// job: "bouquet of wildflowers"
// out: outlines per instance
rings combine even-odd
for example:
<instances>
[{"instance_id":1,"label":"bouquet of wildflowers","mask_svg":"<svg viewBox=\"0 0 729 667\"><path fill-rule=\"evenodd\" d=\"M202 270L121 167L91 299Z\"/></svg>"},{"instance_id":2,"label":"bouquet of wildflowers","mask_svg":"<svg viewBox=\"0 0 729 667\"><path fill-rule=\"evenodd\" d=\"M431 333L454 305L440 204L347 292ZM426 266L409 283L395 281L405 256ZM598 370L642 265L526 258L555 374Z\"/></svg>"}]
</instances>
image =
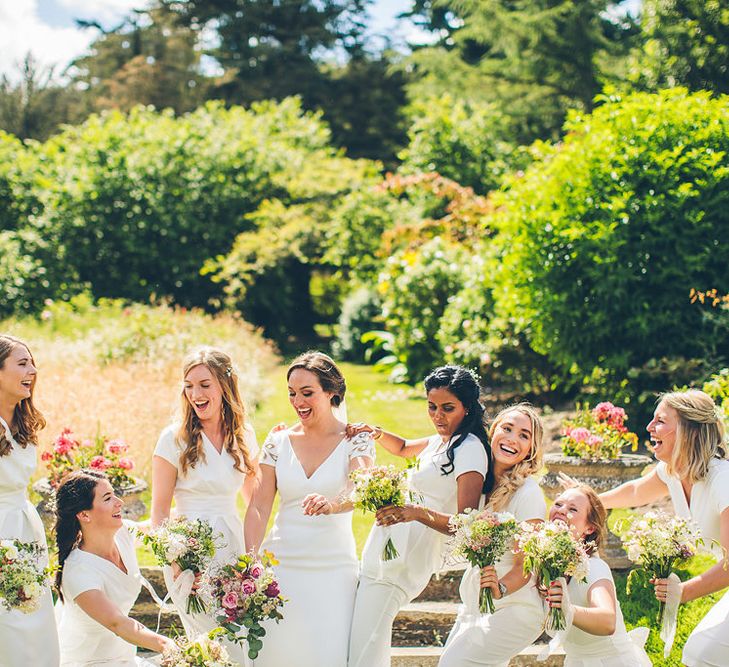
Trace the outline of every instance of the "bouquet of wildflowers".
<instances>
[{"instance_id":1,"label":"bouquet of wildflowers","mask_svg":"<svg viewBox=\"0 0 729 667\"><path fill-rule=\"evenodd\" d=\"M494 513L487 510L481 511L468 510L464 513L455 515L448 521L453 534L451 541L452 552L456 555L464 557L474 566L480 568L494 564L513 546L514 540L519 531L519 526L514 516L509 513ZM491 588L480 588L479 608L482 613L494 613L494 604Z\"/></svg>"},{"instance_id":2,"label":"bouquet of wildflowers","mask_svg":"<svg viewBox=\"0 0 729 667\"><path fill-rule=\"evenodd\" d=\"M146 533L138 533L142 542L150 546L160 565L171 565L174 561L184 570L190 570L196 574L204 572L212 561L217 549L221 544L222 534L214 532L209 523L202 520L189 521L182 516L164 521L158 528ZM187 598L187 613L200 613L206 611L204 603L195 590Z\"/></svg>"},{"instance_id":3,"label":"bouquet of wildflowers","mask_svg":"<svg viewBox=\"0 0 729 667\"><path fill-rule=\"evenodd\" d=\"M249 658L255 660L263 645L262 637L266 634L261 622L267 619L281 620L283 616L279 610L287 600L282 596L272 566L278 564L272 553L265 551L262 556L256 557L250 554L241 555L235 563L220 567L217 571L208 573L203 584L204 595L210 600L215 616L228 639L240 643L247 640Z\"/></svg>"},{"instance_id":4,"label":"bouquet of wildflowers","mask_svg":"<svg viewBox=\"0 0 729 667\"><path fill-rule=\"evenodd\" d=\"M380 509L387 506L403 506L408 498L408 483L406 470L398 470L393 466L375 466L367 468L360 468L353 471L350 476L354 486L353 498L355 507L359 508L365 511L376 512ZM399 555L392 541L389 537L383 549L382 560L387 561L395 559Z\"/></svg>"},{"instance_id":5,"label":"bouquet of wildflowers","mask_svg":"<svg viewBox=\"0 0 729 667\"><path fill-rule=\"evenodd\" d=\"M573 456L586 459L614 459L618 457L624 447L630 447L634 452L638 445L638 436L628 430L624 423L627 418L624 409L616 406L609 402L601 402L591 410L586 406L578 410L577 416L572 419L564 420L561 442L562 451L565 456Z\"/></svg>"},{"instance_id":6,"label":"bouquet of wildflowers","mask_svg":"<svg viewBox=\"0 0 729 667\"><path fill-rule=\"evenodd\" d=\"M627 590L629 594L633 581L639 572L653 578L667 578L676 564L687 560L695 555L699 544L703 544L697 528L689 520L658 511L649 512L642 516L637 516L631 521L627 535L622 541L630 560L639 565L641 570L632 570L628 577ZM660 600L657 620L659 625L662 623L666 603Z\"/></svg>"},{"instance_id":7,"label":"bouquet of wildflowers","mask_svg":"<svg viewBox=\"0 0 729 667\"><path fill-rule=\"evenodd\" d=\"M589 570L589 557L584 543L576 537L567 524L561 521L556 521L536 525L525 522L521 525L521 533L518 539L518 545L524 556L524 573L531 572L535 574L539 586L548 587L551 582L560 577L573 577L580 581L586 581ZM546 620L545 629L556 632L566 628L565 618L561 608L551 608Z\"/></svg>"},{"instance_id":8,"label":"bouquet of wildflowers","mask_svg":"<svg viewBox=\"0 0 729 667\"><path fill-rule=\"evenodd\" d=\"M237 663L231 661L226 649L216 638L219 634L223 633L223 629L217 628L206 635L201 635L191 641L184 637L178 639L176 647L164 651L160 663L161 667L236 667Z\"/></svg>"},{"instance_id":9,"label":"bouquet of wildflowers","mask_svg":"<svg viewBox=\"0 0 729 667\"><path fill-rule=\"evenodd\" d=\"M26 614L36 611L39 607L41 597L47 585L49 572L44 566L45 549L36 542L23 543L17 540L3 539L0 543L0 601L7 610L18 610Z\"/></svg>"},{"instance_id":10,"label":"bouquet of wildflowers","mask_svg":"<svg viewBox=\"0 0 729 667\"><path fill-rule=\"evenodd\" d=\"M51 487L56 488L65 474L74 470L85 468L92 468L106 473L112 486L118 490L131 486L135 483L129 472L134 468L134 462L127 454L129 448L127 444L117 439L112 440L100 434L93 439L79 440L70 428L64 428L59 436L55 438L51 450L45 451L41 454L41 459L46 465L48 479Z\"/></svg>"}]
</instances>

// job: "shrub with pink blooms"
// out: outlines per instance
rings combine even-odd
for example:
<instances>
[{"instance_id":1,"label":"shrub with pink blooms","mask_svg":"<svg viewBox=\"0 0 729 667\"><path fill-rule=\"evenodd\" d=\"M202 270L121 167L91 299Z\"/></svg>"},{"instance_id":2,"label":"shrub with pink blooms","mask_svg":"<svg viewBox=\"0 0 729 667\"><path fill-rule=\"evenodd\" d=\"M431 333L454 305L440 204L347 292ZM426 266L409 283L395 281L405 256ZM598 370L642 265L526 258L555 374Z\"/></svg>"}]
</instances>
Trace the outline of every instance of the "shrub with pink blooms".
<instances>
[{"instance_id":1,"label":"shrub with pink blooms","mask_svg":"<svg viewBox=\"0 0 729 667\"><path fill-rule=\"evenodd\" d=\"M79 439L70 428L66 428L54 439L51 449L43 452L40 456L46 467L47 475L51 487L56 488L64 476L71 471L88 468L105 472L114 488L120 490L133 486L136 482L130 473L134 468L134 462L127 454L129 446L122 441L99 434L93 439Z\"/></svg>"},{"instance_id":2,"label":"shrub with pink blooms","mask_svg":"<svg viewBox=\"0 0 729 667\"><path fill-rule=\"evenodd\" d=\"M278 563L271 552L264 551L262 555L257 557L250 554L241 555L235 563L222 566L215 572L208 573L204 579L202 589L209 600L215 616L229 641L240 643L248 642L248 656L254 661L263 646L262 638L266 634L261 622L267 619L275 619L278 623L283 617L279 609L287 602L282 595L272 567Z\"/></svg>"},{"instance_id":3,"label":"shrub with pink blooms","mask_svg":"<svg viewBox=\"0 0 729 667\"><path fill-rule=\"evenodd\" d=\"M564 420L561 441L562 452L566 456L578 457L584 459L617 459L624 447L629 447L635 452L638 445L638 436L626 428L625 423L627 416L625 410L608 402L601 402L592 409L587 406L578 406L578 412L574 418Z\"/></svg>"}]
</instances>

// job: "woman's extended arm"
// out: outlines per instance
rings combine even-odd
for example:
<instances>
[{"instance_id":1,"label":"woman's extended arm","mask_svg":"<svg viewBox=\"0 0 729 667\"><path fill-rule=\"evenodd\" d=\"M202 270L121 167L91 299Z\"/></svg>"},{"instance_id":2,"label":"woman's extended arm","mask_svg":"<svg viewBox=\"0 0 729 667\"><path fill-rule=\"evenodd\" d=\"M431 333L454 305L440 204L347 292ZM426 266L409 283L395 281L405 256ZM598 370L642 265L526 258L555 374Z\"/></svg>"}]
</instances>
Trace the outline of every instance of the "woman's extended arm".
<instances>
[{"instance_id":1,"label":"woman's extended arm","mask_svg":"<svg viewBox=\"0 0 729 667\"><path fill-rule=\"evenodd\" d=\"M643 477L624 483L612 490L598 494L606 509L639 507L658 500L668 495L669 491L665 483L658 477L657 470L653 470Z\"/></svg>"},{"instance_id":2,"label":"woman's extended arm","mask_svg":"<svg viewBox=\"0 0 729 667\"><path fill-rule=\"evenodd\" d=\"M89 616L103 626L124 640L131 644L161 653L168 647L174 646L174 642L168 638L153 632L137 621L123 614L101 590L94 589L83 592L74 599L77 605Z\"/></svg>"},{"instance_id":3,"label":"woman's extended arm","mask_svg":"<svg viewBox=\"0 0 729 667\"><path fill-rule=\"evenodd\" d=\"M412 440L408 440L397 435L386 431L377 426L373 426L363 423L347 424L346 434L349 439L355 435L363 432L372 434L374 439L380 444L389 452L397 456L405 458L411 458L417 455L424 450L428 443L429 438L421 438Z\"/></svg>"},{"instance_id":4,"label":"woman's extended arm","mask_svg":"<svg viewBox=\"0 0 729 667\"><path fill-rule=\"evenodd\" d=\"M351 481L348 481L346 487L334 498L329 499L322 495L318 494L309 494L302 503L304 513L311 516L343 513L352 511L354 506L352 499L352 491L353 487ZM350 475L355 469L371 467L374 462L372 458L365 456L358 456L350 459L349 468Z\"/></svg>"},{"instance_id":5,"label":"woman's extended arm","mask_svg":"<svg viewBox=\"0 0 729 667\"><path fill-rule=\"evenodd\" d=\"M588 591L587 597L589 606L585 607L573 605L572 610L574 614L573 619L574 626L590 634L601 636L611 635L615 632L616 624L616 611L617 605L614 586L608 579L600 579L592 585ZM550 586L546 599L551 608L561 608L563 594L561 582L553 582Z\"/></svg>"},{"instance_id":6,"label":"woman's extended arm","mask_svg":"<svg viewBox=\"0 0 729 667\"><path fill-rule=\"evenodd\" d=\"M244 522L244 538L247 551L257 553L263 540L273 504L277 487L275 470L273 466L265 464L260 466L260 473L252 495L251 501L247 509Z\"/></svg>"}]
</instances>

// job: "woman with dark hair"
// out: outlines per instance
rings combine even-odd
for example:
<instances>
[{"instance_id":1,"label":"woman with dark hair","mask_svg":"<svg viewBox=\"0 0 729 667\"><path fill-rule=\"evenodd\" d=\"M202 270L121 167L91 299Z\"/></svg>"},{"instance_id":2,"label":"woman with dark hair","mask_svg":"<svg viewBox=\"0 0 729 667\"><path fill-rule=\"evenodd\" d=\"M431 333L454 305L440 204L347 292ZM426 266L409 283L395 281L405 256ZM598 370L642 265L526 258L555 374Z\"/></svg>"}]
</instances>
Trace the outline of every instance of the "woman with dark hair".
<instances>
[{"instance_id":1,"label":"woman with dark hair","mask_svg":"<svg viewBox=\"0 0 729 667\"><path fill-rule=\"evenodd\" d=\"M321 352L309 352L295 359L287 371L289 399L299 421L291 428L272 433L262 447L260 483L245 517L246 545L255 552L261 544L277 491L280 499L279 510L263 548L271 550L279 561L276 571L283 595L289 599L281 624L267 623L264 647L255 662L256 667L281 667L285 665L300 667L342 667L346 666L348 642L357 578L357 560L352 525L352 502L348 499L349 475L353 470L371 464L374 457L374 443L368 433L348 439L346 435L346 417L341 415L346 389L345 380L333 360Z\"/></svg>"},{"instance_id":2,"label":"woman with dark hair","mask_svg":"<svg viewBox=\"0 0 729 667\"><path fill-rule=\"evenodd\" d=\"M484 410L480 402L480 386L468 369L457 366L442 366L433 371L424 379L429 415L436 429L436 435L410 440L364 423L350 426L351 433L370 433L388 452L404 458L418 457L409 481L411 492L422 497L421 503L386 507L379 510L362 555L362 563L350 641L349 667L389 667L392 623L400 608L420 594L432 576L441 567L446 537L450 534L449 519L455 513L478 508L483 490L491 488L490 450L484 424ZM381 561L384 544L390 536L399 555L391 561Z\"/></svg>"},{"instance_id":3,"label":"woman with dark hair","mask_svg":"<svg viewBox=\"0 0 729 667\"><path fill-rule=\"evenodd\" d=\"M258 451L255 434L248 421L238 386L238 375L229 355L215 348L203 347L192 352L182 364L181 419L163 430L154 451L152 466L152 525L156 527L170 516L173 497L175 501L175 513L191 520L206 520L223 538L215 556L215 563L225 563L246 552L242 524L235 504L240 492L247 503L250 499L258 470L256 459ZM176 563L164 568L165 582L181 618L187 635L193 637L219 625L212 615L187 613L185 601L193 584L191 574L180 578L180 567ZM246 652L242 647L228 642L226 646L232 658L242 664L247 660Z\"/></svg>"},{"instance_id":4,"label":"woman with dark hair","mask_svg":"<svg viewBox=\"0 0 729 667\"><path fill-rule=\"evenodd\" d=\"M18 540L22 542L37 542L46 550L46 538L42 523L35 509L27 497L27 486L36 468L36 448L38 432L45 426L45 420L34 404L33 397L37 372L33 358L27 346L21 341L9 335L0 335L0 539ZM30 665L41 667L56 667L59 661L57 634L50 591L45 591L39 610L28 614L15 610L9 611L0 606L0 667L12 667Z\"/></svg>"},{"instance_id":5,"label":"woman with dark hair","mask_svg":"<svg viewBox=\"0 0 729 667\"><path fill-rule=\"evenodd\" d=\"M173 645L173 641L152 631L128 616L142 586L133 537L123 522L121 512L123 503L116 495L105 474L91 470L80 470L65 476L56 492L56 520L55 529L59 563L56 585L62 603L59 630L62 667L87 667L101 665L132 667L151 664L135 657L137 645L159 653Z\"/></svg>"}]
</instances>

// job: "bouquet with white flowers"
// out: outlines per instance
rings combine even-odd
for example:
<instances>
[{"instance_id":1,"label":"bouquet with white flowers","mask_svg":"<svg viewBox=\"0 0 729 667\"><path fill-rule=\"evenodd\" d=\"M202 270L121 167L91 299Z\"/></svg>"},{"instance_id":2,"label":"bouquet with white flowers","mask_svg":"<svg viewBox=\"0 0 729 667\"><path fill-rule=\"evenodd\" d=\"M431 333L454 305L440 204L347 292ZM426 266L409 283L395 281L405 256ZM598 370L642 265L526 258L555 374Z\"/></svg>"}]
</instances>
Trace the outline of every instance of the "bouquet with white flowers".
<instances>
[{"instance_id":1,"label":"bouquet with white flowers","mask_svg":"<svg viewBox=\"0 0 729 667\"><path fill-rule=\"evenodd\" d=\"M354 485L353 499L355 507L365 511L376 512L380 509L387 506L402 506L409 500L407 470L399 470L390 465L356 469L351 473L350 477ZM391 538L387 538L382 555L382 560L389 561L398 557L398 553Z\"/></svg>"},{"instance_id":2,"label":"bouquet with white flowers","mask_svg":"<svg viewBox=\"0 0 729 667\"><path fill-rule=\"evenodd\" d=\"M215 638L224 632L221 628L216 628L207 635L201 635L191 640L184 637L178 639L175 647L164 651L160 663L160 667L237 667L237 663L231 660L225 647Z\"/></svg>"},{"instance_id":3,"label":"bouquet with white flowers","mask_svg":"<svg viewBox=\"0 0 729 667\"><path fill-rule=\"evenodd\" d=\"M463 513L452 516L448 523L453 533L450 543L451 553L465 558L474 566L479 568L492 565L513 547L515 538L519 531L519 525L512 513L494 513L488 510L476 511L468 509ZM479 608L482 613L493 613L495 608L491 588L480 588Z\"/></svg>"},{"instance_id":4,"label":"bouquet with white flowers","mask_svg":"<svg viewBox=\"0 0 729 667\"><path fill-rule=\"evenodd\" d=\"M659 511L651 511L642 516L636 516L630 523L626 535L622 541L630 560L641 567L637 570L632 570L628 577L627 590L629 594L636 577L668 578L674 566L696 555L698 545L703 543L697 527L689 520ZM657 619L659 625L662 623L666 602L660 601Z\"/></svg>"},{"instance_id":5,"label":"bouquet with white flowers","mask_svg":"<svg viewBox=\"0 0 729 667\"><path fill-rule=\"evenodd\" d=\"M538 586L549 587L550 583L560 577L572 577L579 581L586 581L589 570L589 557L584 542L576 537L568 525L561 521L555 521L536 525L525 522L521 524L521 533L518 539L518 545L524 556L524 573L531 572L535 574ZM563 610L555 607L550 609L545 625L546 630L557 632L567 629Z\"/></svg>"},{"instance_id":6,"label":"bouquet with white flowers","mask_svg":"<svg viewBox=\"0 0 729 667\"><path fill-rule=\"evenodd\" d=\"M37 542L24 543L17 540L3 539L0 543L0 601L7 610L18 610L27 614L35 611L39 608L41 596L48 585L49 570L43 564L45 557L45 549Z\"/></svg>"},{"instance_id":7,"label":"bouquet with white flowers","mask_svg":"<svg viewBox=\"0 0 729 667\"><path fill-rule=\"evenodd\" d=\"M204 572L212 561L218 547L222 546L222 534L215 533L208 522L201 520L190 521L183 517L166 520L157 528L147 533L139 533L142 542L150 546L160 565L170 565L175 562L184 570L189 570L196 574ZM204 603L193 590L187 598L187 613L201 613L206 611Z\"/></svg>"}]
</instances>

